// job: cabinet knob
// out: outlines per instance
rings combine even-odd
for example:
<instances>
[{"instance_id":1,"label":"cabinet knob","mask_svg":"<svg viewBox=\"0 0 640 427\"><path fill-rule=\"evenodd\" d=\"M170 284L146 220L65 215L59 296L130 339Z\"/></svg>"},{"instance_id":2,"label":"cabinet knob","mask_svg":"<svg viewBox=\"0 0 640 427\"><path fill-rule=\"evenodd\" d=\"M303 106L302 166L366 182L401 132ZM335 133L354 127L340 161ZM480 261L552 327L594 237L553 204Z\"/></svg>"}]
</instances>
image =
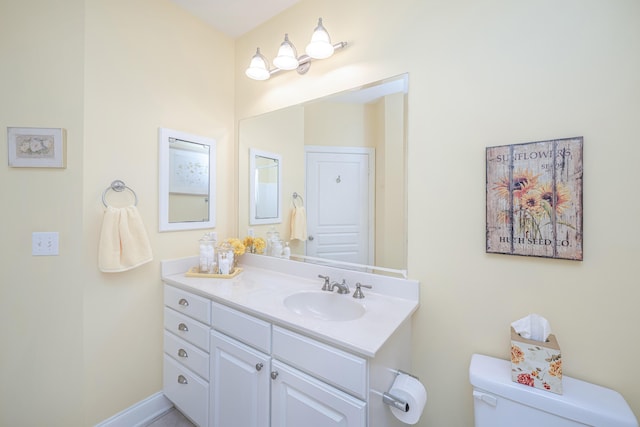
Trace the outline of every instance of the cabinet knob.
<instances>
[{"instance_id":1,"label":"cabinet knob","mask_svg":"<svg viewBox=\"0 0 640 427\"><path fill-rule=\"evenodd\" d=\"M179 375L177 379L178 383L181 384L188 384L188 382L186 378L182 375Z\"/></svg>"},{"instance_id":2,"label":"cabinet knob","mask_svg":"<svg viewBox=\"0 0 640 427\"><path fill-rule=\"evenodd\" d=\"M255 365L255 367L257 371L261 371L261 370L263 367L264 366L263 363L260 362Z\"/></svg>"},{"instance_id":3,"label":"cabinet knob","mask_svg":"<svg viewBox=\"0 0 640 427\"><path fill-rule=\"evenodd\" d=\"M178 352L178 356L180 357L187 358L188 356L187 352L183 349L179 349Z\"/></svg>"},{"instance_id":4,"label":"cabinet knob","mask_svg":"<svg viewBox=\"0 0 640 427\"><path fill-rule=\"evenodd\" d=\"M186 299L182 298L178 301L178 304L184 307L188 307L189 305L188 301Z\"/></svg>"},{"instance_id":5,"label":"cabinet knob","mask_svg":"<svg viewBox=\"0 0 640 427\"><path fill-rule=\"evenodd\" d=\"M275 380L278 376L279 375L278 371L272 371L270 375L273 380Z\"/></svg>"},{"instance_id":6,"label":"cabinet knob","mask_svg":"<svg viewBox=\"0 0 640 427\"><path fill-rule=\"evenodd\" d=\"M185 332L187 332L189 331L188 327L184 323L180 323L178 326L178 330Z\"/></svg>"}]
</instances>

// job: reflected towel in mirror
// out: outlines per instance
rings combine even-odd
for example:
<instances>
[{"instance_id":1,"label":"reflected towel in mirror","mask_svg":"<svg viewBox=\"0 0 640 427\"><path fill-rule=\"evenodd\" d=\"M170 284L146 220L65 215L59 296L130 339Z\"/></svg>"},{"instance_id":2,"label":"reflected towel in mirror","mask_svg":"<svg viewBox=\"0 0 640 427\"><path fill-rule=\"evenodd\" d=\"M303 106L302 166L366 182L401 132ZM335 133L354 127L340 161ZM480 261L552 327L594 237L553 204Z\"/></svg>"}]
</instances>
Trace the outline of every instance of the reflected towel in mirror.
<instances>
[{"instance_id":1,"label":"reflected towel in mirror","mask_svg":"<svg viewBox=\"0 0 640 427\"><path fill-rule=\"evenodd\" d=\"M293 208L291 214L291 225L290 230L291 236L291 240L297 240L306 241L307 237L307 225L305 208L301 206Z\"/></svg>"},{"instance_id":2,"label":"reflected towel in mirror","mask_svg":"<svg viewBox=\"0 0 640 427\"><path fill-rule=\"evenodd\" d=\"M98 256L99 269L103 272L121 272L135 268L152 260L151 248L145 228L137 208L133 206L118 208L108 206L105 211L100 238Z\"/></svg>"}]
</instances>

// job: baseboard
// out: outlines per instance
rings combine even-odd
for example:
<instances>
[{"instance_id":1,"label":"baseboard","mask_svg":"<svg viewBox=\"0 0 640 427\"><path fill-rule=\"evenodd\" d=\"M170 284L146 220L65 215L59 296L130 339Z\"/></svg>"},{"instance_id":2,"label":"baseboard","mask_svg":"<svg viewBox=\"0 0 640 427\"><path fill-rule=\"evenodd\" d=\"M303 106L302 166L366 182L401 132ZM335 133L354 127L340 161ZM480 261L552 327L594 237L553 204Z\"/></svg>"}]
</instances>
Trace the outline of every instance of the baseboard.
<instances>
[{"instance_id":1,"label":"baseboard","mask_svg":"<svg viewBox=\"0 0 640 427\"><path fill-rule=\"evenodd\" d=\"M158 417L172 408L173 404L166 398L161 391L139 402L104 421L94 427L123 427L142 426Z\"/></svg>"}]
</instances>

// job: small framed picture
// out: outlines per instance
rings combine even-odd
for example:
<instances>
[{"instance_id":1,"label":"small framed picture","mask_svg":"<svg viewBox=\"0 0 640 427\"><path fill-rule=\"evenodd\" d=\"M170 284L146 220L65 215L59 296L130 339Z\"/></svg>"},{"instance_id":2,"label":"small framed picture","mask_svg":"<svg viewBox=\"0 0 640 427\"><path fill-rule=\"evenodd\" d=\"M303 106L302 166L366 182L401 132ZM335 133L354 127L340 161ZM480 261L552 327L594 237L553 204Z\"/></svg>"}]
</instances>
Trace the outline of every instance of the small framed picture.
<instances>
[{"instance_id":1,"label":"small framed picture","mask_svg":"<svg viewBox=\"0 0 640 427\"><path fill-rule=\"evenodd\" d=\"M66 168L66 133L65 129L59 128L33 128L7 127L8 159L9 166L14 167L29 167L62 168Z\"/></svg>"}]
</instances>

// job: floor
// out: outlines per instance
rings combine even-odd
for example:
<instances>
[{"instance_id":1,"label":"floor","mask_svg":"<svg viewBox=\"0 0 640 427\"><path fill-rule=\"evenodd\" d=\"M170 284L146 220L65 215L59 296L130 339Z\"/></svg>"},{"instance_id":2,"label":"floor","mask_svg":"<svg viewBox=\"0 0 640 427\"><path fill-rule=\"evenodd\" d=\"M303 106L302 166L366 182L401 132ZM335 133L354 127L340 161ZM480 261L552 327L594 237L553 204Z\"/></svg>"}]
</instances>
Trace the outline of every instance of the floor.
<instances>
[{"instance_id":1,"label":"floor","mask_svg":"<svg viewBox=\"0 0 640 427\"><path fill-rule=\"evenodd\" d=\"M173 407L170 411L145 426L146 427L194 427L196 426L192 423L177 410Z\"/></svg>"}]
</instances>

